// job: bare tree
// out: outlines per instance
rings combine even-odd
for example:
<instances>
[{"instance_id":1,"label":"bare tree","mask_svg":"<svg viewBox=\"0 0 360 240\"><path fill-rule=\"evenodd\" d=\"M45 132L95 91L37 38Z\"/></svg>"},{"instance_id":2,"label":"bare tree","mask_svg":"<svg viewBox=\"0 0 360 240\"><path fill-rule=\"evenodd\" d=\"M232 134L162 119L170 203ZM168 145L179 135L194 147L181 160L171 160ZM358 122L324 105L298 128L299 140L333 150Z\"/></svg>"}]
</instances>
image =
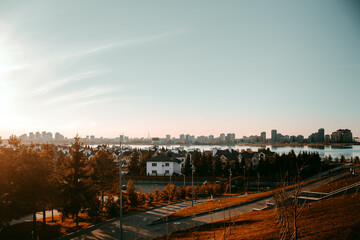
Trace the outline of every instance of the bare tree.
<instances>
[{"instance_id":1,"label":"bare tree","mask_svg":"<svg viewBox=\"0 0 360 240\"><path fill-rule=\"evenodd\" d=\"M299 168L299 166L293 179L294 188L288 190L285 188L287 184L285 178L282 182L281 186L274 194L274 198L276 207L276 211L275 211L280 229L279 236L280 239L293 239L297 240L299 232L299 218L302 212L305 205L305 200L303 203L299 203L298 198L302 191L302 187L300 174L307 166L304 165Z\"/></svg>"}]
</instances>

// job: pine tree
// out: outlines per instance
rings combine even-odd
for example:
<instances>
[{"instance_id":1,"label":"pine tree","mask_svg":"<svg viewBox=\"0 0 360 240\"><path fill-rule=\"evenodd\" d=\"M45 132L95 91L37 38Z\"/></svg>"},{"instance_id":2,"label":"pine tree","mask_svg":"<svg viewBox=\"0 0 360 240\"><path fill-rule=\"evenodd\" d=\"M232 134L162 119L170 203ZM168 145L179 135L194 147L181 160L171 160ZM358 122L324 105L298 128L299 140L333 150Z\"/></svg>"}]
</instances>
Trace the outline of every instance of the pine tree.
<instances>
[{"instance_id":1,"label":"pine tree","mask_svg":"<svg viewBox=\"0 0 360 240\"><path fill-rule=\"evenodd\" d=\"M223 172L222 165L222 161L221 163L220 157L218 154L215 159L214 166L214 174L217 178L218 177L222 176Z\"/></svg>"},{"instance_id":2,"label":"pine tree","mask_svg":"<svg viewBox=\"0 0 360 240\"><path fill-rule=\"evenodd\" d=\"M60 176L62 184L62 211L64 215L72 214L76 219L76 225L78 228L79 221L78 214L81 209L86 206L86 199L93 199L89 196L90 194L90 188L86 184L86 158L81 148L80 137L76 135L74 143L70 146L71 157L66 157L64 163L60 166L62 167Z\"/></svg>"},{"instance_id":3,"label":"pine tree","mask_svg":"<svg viewBox=\"0 0 360 240\"><path fill-rule=\"evenodd\" d=\"M128 167L130 175L136 176L140 174L140 170L139 153L137 149L136 148L131 156L130 162Z\"/></svg>"},{"instance_id":4,"label":"pine tree","mask_svg":"<svg viewBox=\"0 0 360 240\"><path fill-rule=\"evenodd\" d=\"M191 166L190 157L191 157L189 153L186 155L184 170L185 177L186 176L190 176L191 174Z\"/></svg>"},{"instance_id":5,"label":"pine tree","mask_svg":"<svg viewBox=\"0 0 360 240\"><path fill-rule=\"evenodd\" d=\"M102 149L97 152L89 161L89 173L94 185L96 192L98 192L101 198L101 206L104 207L104 193L110 190L112 186L116 179L118 172L118 170L113 160L109 155L109 154Z\"/></svg>"}]
</instances>

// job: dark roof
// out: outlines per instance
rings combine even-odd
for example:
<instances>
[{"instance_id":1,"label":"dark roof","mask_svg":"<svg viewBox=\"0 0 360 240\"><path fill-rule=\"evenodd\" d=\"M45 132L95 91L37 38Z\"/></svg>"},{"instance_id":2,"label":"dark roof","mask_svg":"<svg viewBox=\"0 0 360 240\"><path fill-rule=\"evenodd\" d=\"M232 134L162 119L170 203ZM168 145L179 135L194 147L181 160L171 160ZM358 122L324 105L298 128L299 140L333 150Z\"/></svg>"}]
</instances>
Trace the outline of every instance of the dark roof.
<instances>
[{"instance_id":1,"label":"dark roof","mask_svg":"<svg viewBox=\"0 0 360 240\"><path fill-rule=\"evenodd\" d=\"M216 155L215 153L214 157L218 155L221 157L221 156L225 156L227 159L232 160L237 160L238 158L239 152L232 150L231 152L228 150L217 150Z\"/></svg>"},{"instance_id":2,"label":"dark roof","mask_svg":"<svg viewBox=\"0 0 360 240\"><path fill-rule=\"evenodd\" d=\"M153 157L146 160L146 162L175 162L180 163L180 160L168 157L167 155L158 154L158 155Z\"/></svg>"},{"instance_id":3,"label":"dark roof","mask_svg":"<svg viewBox=\"0 0 360 240\"><path fill-rule=\"evenodd\" d=\"M181 158L186 157L186 154L180 154L182 153L176 154L178 153L172 153L172 158Z\"/></svg>"},{"instance_id":4,"label":"dark roof","mask_svg":"<svg viewBox=\"0 0 360 240\"><path fill-rule=\"evenodd\" d=\"M254 153L250 153L245 151L240 153L243 159L249 159L250 158L251 159L254 155Z\"/></svg>"},{"instance_id":5,"label":"dark roof","mask_svg":"<svg viewBox=\"0 0 360 240\"><path fill-rule=\"evenodd\" d=\"M267 149L263 148L262 149L258 149L258 153L262 152L263 153L267 156L272 156L276 153L274 152L272 152L268 147Z\"/></svg>"}]
</instances>

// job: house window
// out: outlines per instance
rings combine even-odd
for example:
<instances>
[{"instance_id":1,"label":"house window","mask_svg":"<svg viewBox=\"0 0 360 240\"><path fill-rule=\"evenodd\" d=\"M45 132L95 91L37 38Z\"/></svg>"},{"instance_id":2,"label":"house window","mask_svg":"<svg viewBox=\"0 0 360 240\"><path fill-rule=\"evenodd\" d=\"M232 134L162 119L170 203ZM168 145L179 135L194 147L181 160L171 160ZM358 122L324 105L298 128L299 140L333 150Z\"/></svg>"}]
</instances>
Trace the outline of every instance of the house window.
<instances>
[{"instance_id":1,"label":"house window","mask_svg":"<svg viewBox=\"0 0 360 240\"><path fill-rule=\"evenodd\" d=\"M152 170L152 174L157 174L157 170Z\"/></svg>"},{"instance_id":2,"label":"house window","mask_svg":"<svg viewBox=\"0 0 360 240\"><path fill-rule=\"evenodd\" d=\"M168 174L170 173L169 170L165 170L165 173Z\"/></svg>"},{"instance_id":3,"label":"house window","mask_svg":"<svg viewBox=\"0 0 360 240\"><path fill-rule=\"evenodd\" d=\"M165 166L168 167L169 167L169 163L165 163Z\"/></svg>"},{"instance_id":4,"label":"house window","mask_svg":"<svg viewBox=\"0 0 360 240\"><path fill-rule=\"evenodd\" d=\"M152 166L155 167L157 166L157 163L152 163Z\"/></svg>"}]
</instances>

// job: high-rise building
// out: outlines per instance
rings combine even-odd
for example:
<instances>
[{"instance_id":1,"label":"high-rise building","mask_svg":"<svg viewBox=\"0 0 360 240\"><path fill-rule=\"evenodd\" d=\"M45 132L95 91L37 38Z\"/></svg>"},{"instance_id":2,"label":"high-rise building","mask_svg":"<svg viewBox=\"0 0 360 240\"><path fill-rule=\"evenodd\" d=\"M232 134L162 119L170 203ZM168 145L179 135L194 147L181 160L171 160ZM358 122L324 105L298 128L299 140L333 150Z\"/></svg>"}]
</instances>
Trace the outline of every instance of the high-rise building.
<instances>
[{"instance_id":1,"label":"high-rise building","mask_svg":"<svg viewBox=\"0 0 360 240\"><path fill-rule=\"evenodd\" d=\"M277 143L277 129L276 131L275 129L271 131L271 142L275 143L276 141Z\"/></svg>"},{"instance_id":2,"label":"high-rise building","mask_svg":"<svg viewBox=\"0 0 360 240\"><path fill-rule=\"evenodd\" d=\"M260 139L261 142L264 143L266 142L266 132L261 132Z\"/></svg>"},{"instance_id":3,"label":"high-rise building","mask_svg":"<svg viewBox=\"0 0 360 240\"><path fill-rule=\"evenodd\" d=\"M224 133L223 133L221 134L220 135L220 143L224 143L226 141L226 137Z\"/></svg>"},{"instance_id":4,"label":"high-rise building","mask_svg":"<svg viewBox=\"0 0 360 240\"><path fill-rule=\"evenodd\" d=\"M320 143L324 143L325 141L325 133L324 128L320 128L318 131L318 142Z\"/></svg>"},{"instance_id":5,"label":"high-rise building","mask_svg":"<svg viewBox=\"0 0 360 240\"><path fill-rule=\"evenodd\" d=\"M36 132L36 138L35 136L36 140L40 140L41 138L41 136L40 132Z\"/></svg>"},{"instance_id":6,"label":"high-rise building","mask_svg":"<svg viewBox=\"0 0 360 240\"><path fill-rule=\"evenodd\" d=\"M29 135L29 140L35 140L35 134L32 132L30 132Z\"/></svg>"},{"instance_id":7,"label":"high-rise building","mask_svg":"<svg viewBox=\"0 0 360 240\"><path fill-rule=\"evenodd\" d=\"M64 136L58 132L56 132L55 135L55 141L60 141L64 140Z\"/></svg>"},{"instance_id":8,"label":"high-rise building","mask_svg":"<svg viewBox=\"0 0 360 240\"><path fill-rule=\"evenodd\" d=\"M231 143L235 143L235 134L233 133L228 133L226 137L226 142Z\"/></svg>"},{"instance_id":9,"label":"high-rise building","mask_svg":"<svg viewBox=\"0 0 360 240\"><path fill-rule=\"evenodd\" d=\"M349 143L353 142L353 139L351 130L347 129L339 129L331 134L331 142L338 143Z\"/></svg>"}]
</instances>

